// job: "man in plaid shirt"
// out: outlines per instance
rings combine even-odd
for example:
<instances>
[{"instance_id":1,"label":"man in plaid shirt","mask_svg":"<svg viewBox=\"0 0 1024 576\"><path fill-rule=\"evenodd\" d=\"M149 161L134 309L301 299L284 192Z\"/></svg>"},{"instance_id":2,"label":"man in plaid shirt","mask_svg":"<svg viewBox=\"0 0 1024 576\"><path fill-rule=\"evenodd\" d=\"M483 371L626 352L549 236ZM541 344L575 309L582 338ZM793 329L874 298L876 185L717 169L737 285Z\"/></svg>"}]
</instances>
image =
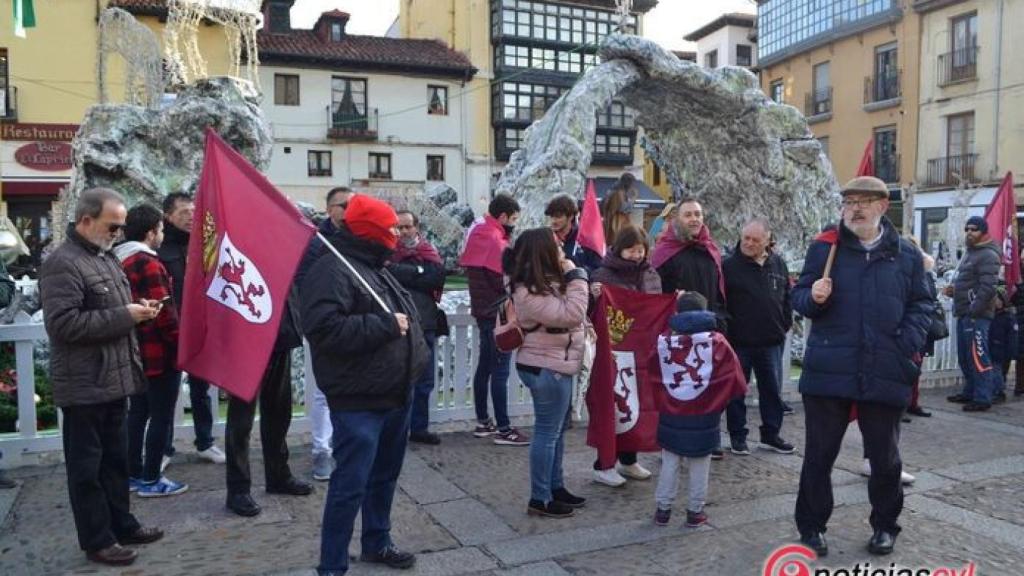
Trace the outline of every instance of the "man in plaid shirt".
<instances>
[{"instance_id":1,"label":"man in plaid shirt","mask_svg":"<svg viewBox=\"0 0 1024 576\"><path fill-rule=\"evenodd\" d=\"M121 262L130 285L133 300L145 299L162 302L162 309L155 319L139 324L136 328L148 384L146 393L131 396L128 421L129 463L130 488L142 497L158 497L176 495L186 491L189 486L162 477L160 467L174 421L174 412L180 387L181 373L176 367L178 332L178 316L172 301L173 291L170 277L156 252L163 240L163 216L160 210L150 205L141 204L128 211L124 232L126 241L115 248L114 253Z\"/></svg>"}]
</instances>

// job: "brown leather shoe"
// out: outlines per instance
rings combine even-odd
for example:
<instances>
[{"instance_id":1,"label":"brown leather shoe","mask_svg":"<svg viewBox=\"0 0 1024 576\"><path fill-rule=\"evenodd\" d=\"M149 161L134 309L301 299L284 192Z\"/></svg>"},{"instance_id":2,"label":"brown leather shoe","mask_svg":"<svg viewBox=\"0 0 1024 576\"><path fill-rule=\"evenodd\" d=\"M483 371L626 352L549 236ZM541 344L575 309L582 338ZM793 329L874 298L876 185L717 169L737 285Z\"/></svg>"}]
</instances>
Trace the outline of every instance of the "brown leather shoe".
<instances>
[{"instance_id":1,"label":"brown leather shoe","mask_svg":"<svg viewBox=\"0 0 1024 576\"><path fill-rule=\"evenodd\" d=\"M161 529L154 527L140 527L133 533L119 539L121 544L127 545L148 544L159 540L165 535Z\"/></svg>"},{"instance_id":2,"label":"brown leather shoe","mask_svg":"<svg viewBox=\"0 0 1024 576\"><path fill-rule=\"evenodd\" d=\"M131 564L137 559L137 551L122 547L119 543L115 543L110 546L94 552L87 552L87 557L89 561L112 566L126 566Z\"/></svg>"}]
</instances>

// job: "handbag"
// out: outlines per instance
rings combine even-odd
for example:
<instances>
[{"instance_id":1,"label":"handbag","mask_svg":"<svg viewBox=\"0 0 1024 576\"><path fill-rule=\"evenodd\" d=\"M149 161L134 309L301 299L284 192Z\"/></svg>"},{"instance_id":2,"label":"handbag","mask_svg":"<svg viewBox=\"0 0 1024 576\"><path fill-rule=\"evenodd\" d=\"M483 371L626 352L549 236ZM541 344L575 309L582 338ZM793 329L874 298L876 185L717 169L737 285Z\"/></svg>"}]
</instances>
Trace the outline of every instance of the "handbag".
<instances>
[{"instance_id":1,"label":"handbag","mask_svg":"<svg viewBox=\"0 0 1024 576\"><path fill-rule=\"evenodd\" d=\"M510 297L506 296L497 305L498 310L494 332L495 345L498 351L505 353L513 352L522 346L525 336L523 329L519 325L513 301Z\"/></svg>"},{"instance_id":2,"label":"handbag","mask_svg":"<svg viewBox=\"0 0 1024 576\"><path fill-rule=\"evenodd\" d=\"M927 339L932 342L938 341L946 338L950 335L945 313L944 309L941 303L936 299L934 302L934 307L927 333Z\"/></svg>"}]
</instances>

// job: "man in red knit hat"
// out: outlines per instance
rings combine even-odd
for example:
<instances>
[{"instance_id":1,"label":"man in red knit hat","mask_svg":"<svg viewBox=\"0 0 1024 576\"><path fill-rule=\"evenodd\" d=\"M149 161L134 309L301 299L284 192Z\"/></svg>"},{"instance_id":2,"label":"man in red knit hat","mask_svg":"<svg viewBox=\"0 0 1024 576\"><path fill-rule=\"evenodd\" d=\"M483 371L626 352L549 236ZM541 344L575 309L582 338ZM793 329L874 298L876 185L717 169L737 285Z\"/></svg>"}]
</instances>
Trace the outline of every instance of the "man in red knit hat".
<instances>
[{"instance_id":1,"label":"man in red knit hat","mask_svg":"<svg viewBox=\"0 0 1024 576\"><path fill-rule=\"evenodd\" d=\"M339 575L348 570L348 549L357 513L362 510L361 561L382 563L393 568L409 568L416 562L413 554L397 549L390 538L390 511L408 440L412 384L427 366L428 351L416 308L409 294L385 268L398 243L397 214L388 204L365 195L355 195L349 202L342 225L330 241L342 258L327 249L300 282L303 330L310 344L313 368L317 384L327 398L333 429L332 445L336 466L330 480L324 511L318 575Z\"/></svg>"}]
</instances>

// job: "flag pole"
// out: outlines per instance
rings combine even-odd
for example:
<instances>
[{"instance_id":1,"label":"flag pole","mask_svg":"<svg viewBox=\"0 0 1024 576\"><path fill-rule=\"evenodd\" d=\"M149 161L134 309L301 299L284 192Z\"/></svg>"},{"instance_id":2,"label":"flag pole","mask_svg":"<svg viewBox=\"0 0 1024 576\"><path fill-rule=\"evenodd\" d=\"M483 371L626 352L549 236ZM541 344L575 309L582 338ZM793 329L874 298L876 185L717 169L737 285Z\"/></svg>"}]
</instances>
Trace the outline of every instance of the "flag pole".
<instances>
[{"instance_id":1,"label":"flag pole","mask_svg":"<svg viewBox=\"0 0 1024 576\"><path fill-rule=\"evenodd\" d=\"M384 301L369 285L363 277L359 274L345 257L318 231L316 235L333 254L339 258L342 262L368 292L373 296L376 301L384 310L387 314L392 314L390 307Z\"/></svg>"}]
</instances>

